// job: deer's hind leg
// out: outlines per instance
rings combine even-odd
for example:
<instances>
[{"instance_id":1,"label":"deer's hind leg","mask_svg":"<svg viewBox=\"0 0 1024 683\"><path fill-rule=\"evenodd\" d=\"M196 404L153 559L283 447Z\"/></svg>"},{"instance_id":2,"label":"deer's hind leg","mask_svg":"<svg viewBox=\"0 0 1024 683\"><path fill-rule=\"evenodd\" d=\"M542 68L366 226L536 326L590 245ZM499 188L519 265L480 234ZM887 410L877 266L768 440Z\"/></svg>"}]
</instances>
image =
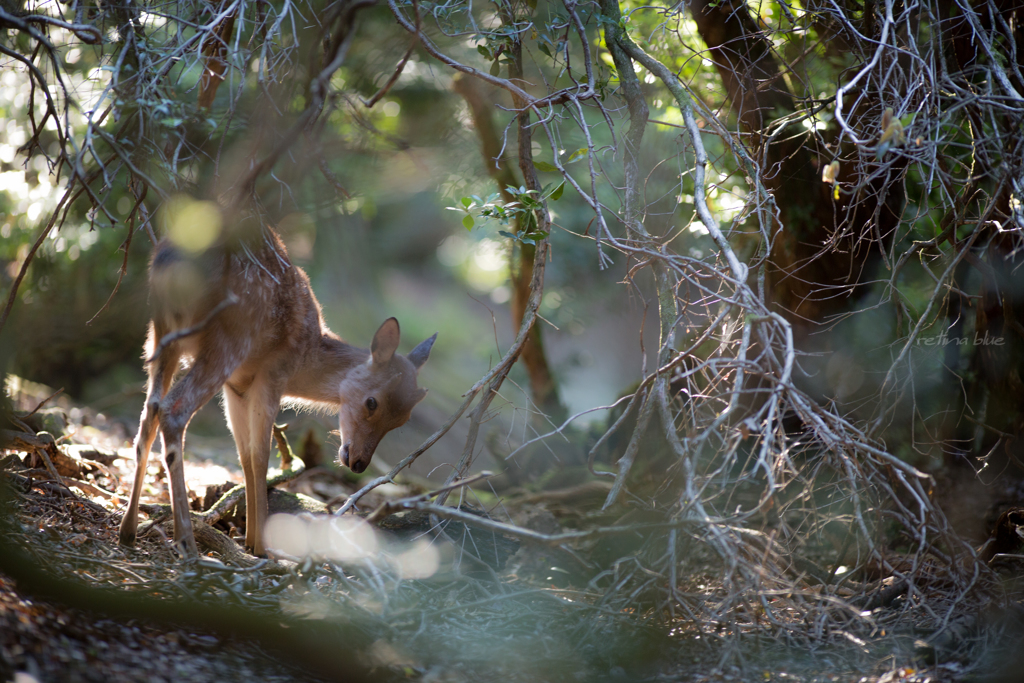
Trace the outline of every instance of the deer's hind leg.
<instances>
[{"instance_id":1,"label":"deer's hind leg","mask_svg":"<svg viewBox=\"0 0 1024 683\"><path fill-rule=\"evenodd\" d=\"M180 359L180 351L176 345L171 345L164 350L160 357L147 366L148 380L146 400L140 421L140 427L134 443L136 458L136 466L128 508L123 515L119 532L119 540L122 545L133 546L137 535L139 505L150 453L160 422L160 402L170 387ZM152 324L150 330L150 339L158 338ZM155 344L151 343L147 345L147 356Z\"/></svg>"},{"instance_id":2,"label":"deer's hind leg","mask_svg":"<svg viewBox=\"0 0 1024 683\"><path fill-rule=\"evenodd\" d=\"M186 557L196 557L198 553L191 522L188 494L184 476L183 459L185 431L194 414L211 399L245 357L247 350L244 345L229 340L226 335L210 336L205 339L201 345L203 352L197 356L187 374L178 381L164 397L160 403L161 430L164 443L164 457L169 477L175 543Z\"/></svg>"}]
</instances>

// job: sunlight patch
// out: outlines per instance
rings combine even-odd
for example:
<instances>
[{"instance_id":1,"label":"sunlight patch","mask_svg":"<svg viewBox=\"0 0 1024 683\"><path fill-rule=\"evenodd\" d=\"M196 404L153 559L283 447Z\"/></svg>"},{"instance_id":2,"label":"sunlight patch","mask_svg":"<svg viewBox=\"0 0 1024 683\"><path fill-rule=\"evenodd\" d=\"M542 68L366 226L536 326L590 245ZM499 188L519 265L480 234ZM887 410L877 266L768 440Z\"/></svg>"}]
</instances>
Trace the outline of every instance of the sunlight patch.
<instances>
[{"instance_id":1,"label":"sunlight patch","mask_svg":"<svg viewBox=\"0 0 1024 683\"><path fill-rule=\"evenodd\" d=\"M375 556L379 550L379 544L374 530L363 521L349 518L319 518L308 520L293 515L275 514L268 519L266 527L267 546L293 557L313 557L327 559L338 562L354 562Z\"/></svg>"},{"instance_id":2,"label":"sunlight patch","mask_svg":"<svg viewBox=\"0 0 1024 683\"><path fill-rule=\"evenodd\" d=\"M407 550L393 557L392 563L402 579L425 579L436 573L440 565L440 554L433 544L426 540L420 540Z\"/></svg>"},{"instance_id":3,"label":"sunlight patch","mask_svg":"<svg viewBox=\"0 0 1024 683\"><path fill-rule=\"evenodd\" d=\"M175 245L193 254L206 250L219 235L222 223L220 210L214 202L206 201L195 201L180 195L170 200L161 210L161 218L168 237Z\"/></svg>"}]
</instances>

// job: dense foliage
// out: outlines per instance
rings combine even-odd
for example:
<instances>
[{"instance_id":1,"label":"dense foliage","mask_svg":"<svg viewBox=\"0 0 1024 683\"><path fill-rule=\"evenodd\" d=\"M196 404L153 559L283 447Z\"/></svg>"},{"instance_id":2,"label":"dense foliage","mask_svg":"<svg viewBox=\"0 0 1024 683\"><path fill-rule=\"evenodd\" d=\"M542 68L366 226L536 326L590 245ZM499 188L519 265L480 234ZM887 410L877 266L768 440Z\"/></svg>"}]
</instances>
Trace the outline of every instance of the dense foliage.
<instances>
[{"instance_id":1,"label":"dense foliage","mask_svg":"<svg viewBox=\"0 0 1024 683\"><path fill-rule=\"evenodd\" d=\"M0 5L0 103L6 121L0 135L0 253L11 294L0 324L14 349L14 367L59 376L110 368L102 347L125 348L124 329L141 329L145 244L167 233L200 249L218 237L197 216L205 202L217 202L227 227L244 214L279 227L297 260L328 271L333 251L359 254L334 281L387 280L382 269L440 270L512 309L515 342L471 390L449 424L476 402L462 460L453 459L449 481L470 472L479 431L495 399L531 413L524 428L495 448L512 463L549 468L542 446L569 436L579 442L563 464L584 464L611 483L604 509L628 502L649 514L642 547L595 577L615 611L645 603L653 619L687 617L697 630L729 624L729 634L766 630L800 639L875 632L859 609L832 610L836 576L899 577L926 595L905 613L938 629L963 605L975 605L991 578L963 537L980 541L982 509L955 531L932 499L926 468L984 466L1016 477L1024 450L1024 272L1021 268L1024 224L1024 6L1001 0L739 2L703 0L660 6L633 2L270 0L82 3ZM539 317L581 336L597 321L585 303L634 295L656 324L637 351L638 382L590 442L575 429L544 354ZM65 331L64 350L40 349L24 332L51 315L79 326L99 308L81 289L114 291L90 350ZM526 371L516 399L497 393L521 352Z\"/></svg>"}]
</instances>

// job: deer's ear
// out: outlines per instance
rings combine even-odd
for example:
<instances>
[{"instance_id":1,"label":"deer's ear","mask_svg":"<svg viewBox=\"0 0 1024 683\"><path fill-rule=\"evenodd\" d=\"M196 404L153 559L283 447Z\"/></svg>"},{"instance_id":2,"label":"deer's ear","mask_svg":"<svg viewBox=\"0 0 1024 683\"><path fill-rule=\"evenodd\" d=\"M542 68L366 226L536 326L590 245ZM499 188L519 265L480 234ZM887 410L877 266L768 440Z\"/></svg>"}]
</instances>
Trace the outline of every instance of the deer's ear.
<instances>
[{"instance_id":1,"label":"deer's ear","mask_svg":"<svg viewBox=\"0 0 1024 683\"><path fill-rule=\"evenodd\" d=\"M398 347L400 339L400 330L398 321L393 317L386 320L381 326L375 334L371 346L371 353L374 364L380 364L389 362Z\"/></svg>"},{"instance_id":2,"label":"deer's ear","mask_svg":"<svg viewBox=\"0 0 1024 683\"><path fill-rule=\"evenodd\" d=\"M431 349L437 337L436 332L433 336L422 342L413 349L407 356L408 360L418 369L427 361Z\"/></svg>"}]
</instances>

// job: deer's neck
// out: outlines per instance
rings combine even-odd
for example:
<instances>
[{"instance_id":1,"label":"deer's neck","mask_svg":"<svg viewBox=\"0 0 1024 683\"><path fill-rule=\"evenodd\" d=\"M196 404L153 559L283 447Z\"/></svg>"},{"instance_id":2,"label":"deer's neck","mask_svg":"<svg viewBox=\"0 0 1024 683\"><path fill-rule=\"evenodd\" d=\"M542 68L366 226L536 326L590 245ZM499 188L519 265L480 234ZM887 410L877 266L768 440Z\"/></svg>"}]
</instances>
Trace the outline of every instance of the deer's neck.
<instances>
[{"instance_id":1,"label":"deer's neck","mask_svg":"<svg viewBox=\"0 0 1024 683\"><path fill-rule=\"evenodd\" d=\"M289 382L285 393L286 397L322 404L327 404L335 407L339 405L339 387L353 369L367 362L369 358L369 351L345 343L331 333L323 333L320 339L306 355Z\"/></svg>"}]
</instances>

